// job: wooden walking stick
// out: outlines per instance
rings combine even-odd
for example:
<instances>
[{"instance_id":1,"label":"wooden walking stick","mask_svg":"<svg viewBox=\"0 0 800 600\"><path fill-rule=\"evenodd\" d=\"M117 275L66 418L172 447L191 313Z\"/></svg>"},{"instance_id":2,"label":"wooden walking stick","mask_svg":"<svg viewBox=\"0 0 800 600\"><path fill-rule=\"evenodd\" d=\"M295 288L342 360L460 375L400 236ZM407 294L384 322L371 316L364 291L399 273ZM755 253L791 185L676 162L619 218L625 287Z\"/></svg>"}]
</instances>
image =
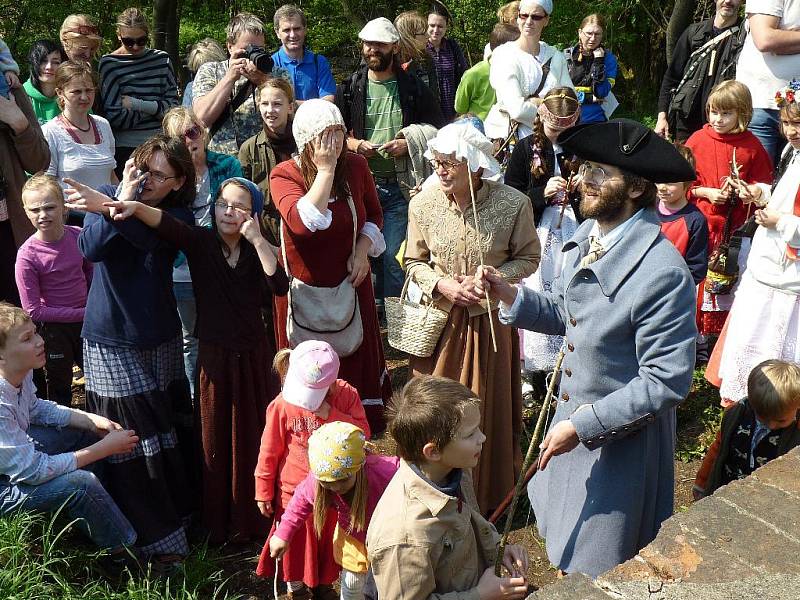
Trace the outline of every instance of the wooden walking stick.
<instances>
[{"instance_id":1,"label":"wooden walking stick","mask_svg":"<svg viewBox=\"0 0 800 600\"><path fill-rule=\"evenodd\" d=\"M529 444L519 477L516 484L510 508L506 520L504 531L499 544L494 566L496 576L501 577L502 561L512 525L519 497L527 483L526 474L533 461L534 454L538 449L538 445L558 380L561 367L565 354L565 344L563 343L557 356L552 378L548 386L547 392L538 416L534 431Z\"/></svg>"},{"instance_id":2,"label":"wooden walking stick","mask_svg":"<svg viewBox=\"0 0 800 600\"><path fill-rule=\"evenodd\" d=\"M480 258L480 270L482 274L484 270L484 257L480 237L474 188L472 181L472 174L469 168L469 164L467 160L468 170L468 176L473 214L476 233L478 240L477 244ZM496 336L493 321L489 291L485 290L487 312L489 319L490 333L494 352L497 353L497 349Z\"/></svg>"}]
</instances>

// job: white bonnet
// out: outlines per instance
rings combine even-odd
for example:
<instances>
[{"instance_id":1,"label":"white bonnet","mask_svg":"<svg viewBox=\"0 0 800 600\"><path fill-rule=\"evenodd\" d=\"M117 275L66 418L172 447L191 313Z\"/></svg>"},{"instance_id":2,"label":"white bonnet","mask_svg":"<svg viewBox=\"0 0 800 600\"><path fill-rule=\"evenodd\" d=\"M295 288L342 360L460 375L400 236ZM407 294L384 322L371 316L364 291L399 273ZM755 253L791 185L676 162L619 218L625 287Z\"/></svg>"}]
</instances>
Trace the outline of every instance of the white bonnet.
<instances>
[{"instance_id":1,"label":"white bonnet","mask_svg":"<svg viewBox=\"0 0 800 600\"><path fill-rule=\"evenodd\" d=\"M425 153L426 158L433 159L433 151L443 154L454 154L457 160L466 160L469 166L470 171L474 173L481 167L484 171L481 177L488 178L501 172L500 165L493 155L493 143L470 123L452 123L439 130L436 136L427 143L428 149Z\"/></svg>"},{"instance_id":2,"label":"white bonnet","mask_svg":"<svg viewBox=\"0 0 800 600\"><path fill-rule=\"evenodd\" d=\"M302 153L304 146L313 140L328 127L335 126L345 127L344 121L340 111L334 103L320 99L312 99L303 102L296 111L292 124L292 132L297 145L297 152Z\"/></svg>"}]
</instances>

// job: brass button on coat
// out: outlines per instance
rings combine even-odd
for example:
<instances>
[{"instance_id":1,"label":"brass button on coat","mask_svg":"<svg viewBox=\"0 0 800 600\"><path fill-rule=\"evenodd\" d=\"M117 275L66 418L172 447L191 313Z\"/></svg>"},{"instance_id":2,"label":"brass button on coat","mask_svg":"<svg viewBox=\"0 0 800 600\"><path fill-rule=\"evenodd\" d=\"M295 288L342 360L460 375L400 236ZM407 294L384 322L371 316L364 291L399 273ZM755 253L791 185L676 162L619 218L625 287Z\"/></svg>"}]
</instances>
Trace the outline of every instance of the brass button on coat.
<instances>
[{"instance_id":1,"label":"brass button on coat","mask_svg":"<svg viewBox=\"0 0 800 600\"><path fill-rule=\"evenodd\" d=\"M570 352L574 352L574 345L570 343L569 343L567 347Z\"/></svg>"},{"instance_id":2,"label":"brass button on coat","mask_svg":"<svg viewBox=\"0 0 800 600\"><path fill-rule=\"evenodd\" d=\"M573 327L576 326L577 322L575 318L570 318L570 323Z\"/></svg>"},{"instance_id":3,"label":"brass button on coat","mask_svg":"<svg viewBox=\"0 0 800 600\"><path fill-rule=\"evenodd\" d=\"M566 392L562 394L562 400L566 402L567 401L569 401L570 397L568 393L566 393Z\"/></svg>"},{"instance_id":4,"label":"brass button on coat","mask_svg":"<svg viewBox=\"0 0 800 600\"><path fill-rule=\"evenodd\" d=\"M571 377L572 376L572 372L571 369L567 368L564 372L567 377Z\"/></svg>"}]
</instances>

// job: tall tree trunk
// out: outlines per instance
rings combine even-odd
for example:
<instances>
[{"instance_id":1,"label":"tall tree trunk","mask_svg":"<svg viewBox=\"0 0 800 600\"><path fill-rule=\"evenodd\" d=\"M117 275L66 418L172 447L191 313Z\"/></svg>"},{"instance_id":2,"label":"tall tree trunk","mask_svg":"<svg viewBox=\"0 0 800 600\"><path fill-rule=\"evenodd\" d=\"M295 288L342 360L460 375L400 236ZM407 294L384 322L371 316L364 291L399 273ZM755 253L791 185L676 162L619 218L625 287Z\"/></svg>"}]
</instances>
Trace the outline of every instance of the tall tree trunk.
<instances>
[{"instance_id":1,"label":"tall tree trunk","mask_svg":"<svg viewBox=\"0 0 800 600\"><path fill-rule=\"evenodd\" d=\"M674 49L678 39L691 22L697 5L697 0L676 0L669 21L666 34L666 59L668 64L671 61Z\"/></svg>"},{"instance_id":2,"label":"tall tree trunk","mask_svg":"<svg viewBox=\"0 0 800 600\"><path fill-rule=\"evenodd\" d=\"M181 86L186 79L180 56L179 41L179 0L154 0L153 7L154 34L153 39L154 47L166 51L169 55Z\"/></svg>"}]
</instances>

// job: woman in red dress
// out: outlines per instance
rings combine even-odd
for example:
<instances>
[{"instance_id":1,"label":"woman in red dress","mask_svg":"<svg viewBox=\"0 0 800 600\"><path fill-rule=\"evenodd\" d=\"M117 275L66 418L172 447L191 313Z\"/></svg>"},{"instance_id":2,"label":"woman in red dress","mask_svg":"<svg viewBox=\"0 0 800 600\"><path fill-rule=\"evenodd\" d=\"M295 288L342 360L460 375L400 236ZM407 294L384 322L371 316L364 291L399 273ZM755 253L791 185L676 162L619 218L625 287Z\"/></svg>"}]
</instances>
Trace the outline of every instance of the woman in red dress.
<instances>
[{"instance_id":1,"label":"woman in red dress","mask_svg":"<svg viewBox=\"0 0 800 600\"><path fill-rule=\"evenodd\" d=\"M359 392L373 436L385 431L384 404L391 396L391 386L385 361L378 323L368 257L380 255L386 249L382 234L383 217L372 176L364 158L347 151L344 143L345 129L341 114L334 104L321 100L308 100L298 108L292 126L299 157L276 165L270 176L270 188L273 201L281 216L286 259L290 276L312 286L334 288L348 278L356 290L363 329L363 340L354 353L341 358L340 377L355 387ZM287 334L287 298L275 298L275 318L278 346L282 348L290 346ZM351 199L357 222L354 229L352 205L347 198ZM354 230L356 234L355 252L353 248Z\"/></svg>"}]
</instances>

